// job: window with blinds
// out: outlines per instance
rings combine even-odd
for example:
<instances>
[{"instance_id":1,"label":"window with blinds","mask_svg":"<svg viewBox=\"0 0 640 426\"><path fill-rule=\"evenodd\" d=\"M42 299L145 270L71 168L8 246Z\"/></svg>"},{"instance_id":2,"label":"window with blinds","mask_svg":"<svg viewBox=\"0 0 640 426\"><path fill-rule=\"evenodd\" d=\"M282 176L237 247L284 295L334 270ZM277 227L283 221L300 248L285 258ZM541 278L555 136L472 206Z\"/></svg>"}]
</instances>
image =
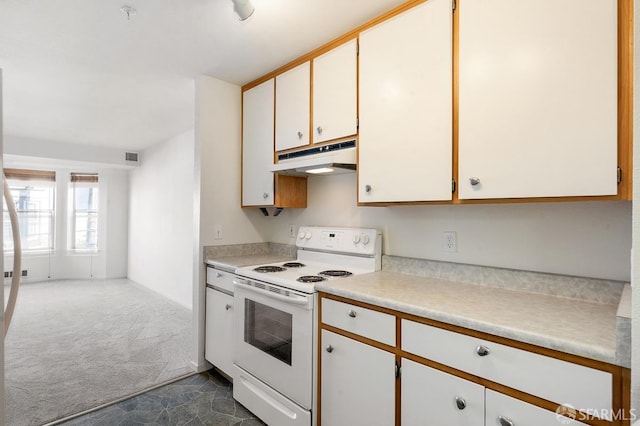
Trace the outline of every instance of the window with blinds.
<instances>
[{"instance_id":1,"label":"window with blinds","mask_svg":"<svg viewBox=\"0 0 640 426\"><path fill-rule=\"evenodd\" d=\"M55 172L49 171L14 169L3 169L17 210L23 252L53 251L54 247L55 213ZM3 202L4 212L3 218L4 234L3 248L7 252L12 252L14 248L10 222L6 202Z\"/></svg>"},{"instance_id":2,"label":"window with blinds","mask_svg":"<svg viewBox=\"0 0 640 426\"><path fill-rule=\"evenodd\" d=\"M70 195L72 199L72 216L71 249L81 251L91 251L98 250L98 225L99 203L99 179L97 173L71 173L70 180Z\"/></svg>"}]
</instances>

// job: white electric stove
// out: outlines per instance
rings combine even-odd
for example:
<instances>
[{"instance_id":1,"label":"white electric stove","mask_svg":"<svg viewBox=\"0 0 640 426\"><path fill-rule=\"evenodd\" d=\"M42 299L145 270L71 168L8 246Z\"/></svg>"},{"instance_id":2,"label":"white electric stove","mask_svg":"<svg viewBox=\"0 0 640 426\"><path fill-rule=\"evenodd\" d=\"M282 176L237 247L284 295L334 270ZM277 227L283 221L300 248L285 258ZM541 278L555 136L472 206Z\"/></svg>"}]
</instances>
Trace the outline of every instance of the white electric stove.
<instances>
[{"instance_id":1,"label":"white electric stove","mask_svg":"<svg viewBox=\"0 0 640 426\"><path fill-rule=\"evenodd\" d=\"M314 409L315 405L316 325L316 283L328 280L347 280L352 276L381 270L381 233L376 229L312 227L300 227L296 243L298 248L296 261L239 268L234 272L239 276L234 280L234 331L234 397L267 424L282 426L310 426L315 424Z\"/></svg>"}]
</instances>

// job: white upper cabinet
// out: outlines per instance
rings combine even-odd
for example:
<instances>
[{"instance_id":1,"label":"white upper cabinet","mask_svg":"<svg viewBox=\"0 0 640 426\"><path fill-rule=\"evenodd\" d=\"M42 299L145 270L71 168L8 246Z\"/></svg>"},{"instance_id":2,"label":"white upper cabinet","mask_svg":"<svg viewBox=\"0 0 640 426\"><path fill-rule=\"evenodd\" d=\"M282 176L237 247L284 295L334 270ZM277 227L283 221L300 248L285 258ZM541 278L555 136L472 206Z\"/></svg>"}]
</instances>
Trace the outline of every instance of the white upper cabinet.
<instances>
[{"instance_id":1,"label":"white upper cabinet","mask_svg":"<svg viewBox=\"0 0 640 426\"><path fill-rule=\"evenodd\" d=\"M309 134L310 122L310 63L306 62L276 77L276 138L275 147L276 151L286 150L309 144L310 140Z\"/></svg>"},{"instance_id":2,"label":"white upper cabinet","mask_svg":"<svg viewBox=\"0 0 640 426\"><path fill-rule=\"evenodd\" d=\"M445 200L451 200L452 157L452 0L429 0L360 34L359 78L360 126L359 132L358 201L362 203L375 202L403 202Z\"/></svg>"},{"instance_id":3,"label":"white upper cabinet","mask_svg":"<svg viewBox=\"0 0 640 426\"><path fill-rule=\"evenodd\" d=\"M617 190L617 1L605 0L475 0L461 3L459 7L459 198L467 199L614 195Z\"/></svg>"},{"instance_id":4,"label":"white upper cabinet","mask_svg":"<svg viewBox=\"0 0 640 426\"><path fill-rule=\"evenodd\" d=\"M320 56L313 61L313 142L317 143L357 134L357 40L352 40Z\"/></svg>"},{"instance_id":5,"label":"white upper cabinet","mask_svg":"<svg viewBox=\"0 0 640 426\"><path fill-rule=\"evenodd\" d=\"M270 170L273 165L274 101L274 80L271 79L243 93L243 138L242 161L242 206L270 206L274 204L274 177Z\"/></svg>"}]
</instances>

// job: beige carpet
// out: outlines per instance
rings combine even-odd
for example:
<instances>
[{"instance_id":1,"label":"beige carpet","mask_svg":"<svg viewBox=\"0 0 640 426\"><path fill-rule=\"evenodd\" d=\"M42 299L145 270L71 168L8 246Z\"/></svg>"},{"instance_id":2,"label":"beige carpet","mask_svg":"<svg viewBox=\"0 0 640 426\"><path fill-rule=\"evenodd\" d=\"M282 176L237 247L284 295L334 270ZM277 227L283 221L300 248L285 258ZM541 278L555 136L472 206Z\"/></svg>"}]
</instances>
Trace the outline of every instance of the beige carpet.
<instances>
[{"instance_id":1,"label":"beige carpet","mask_svg":"<svg viewBox=\"0 0 640 426\"><path fill-rule=\"evenodd\" d=\"M7 417L9 426L40 425L106 403L190 372L188 361L188 350L191 340L191 311L151 291L128 280L81 280L26 284L21 287L14 317L5 344L5 380L7 392Z\"/></svg>"}]
</instances>

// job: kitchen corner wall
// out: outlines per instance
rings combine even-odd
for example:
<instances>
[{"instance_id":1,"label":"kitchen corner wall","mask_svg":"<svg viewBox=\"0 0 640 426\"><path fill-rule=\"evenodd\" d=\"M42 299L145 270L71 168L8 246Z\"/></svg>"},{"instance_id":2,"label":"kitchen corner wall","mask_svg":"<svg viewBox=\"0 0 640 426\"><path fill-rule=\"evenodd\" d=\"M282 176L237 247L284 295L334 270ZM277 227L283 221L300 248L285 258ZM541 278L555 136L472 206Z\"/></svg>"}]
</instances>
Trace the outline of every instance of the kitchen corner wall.
<instances>
[{"instance_id":1,"label":"kitchen corner wall","mask_svg":"<svg viewBox=\"0 0 640 426\"><path fill-rule=\"evenodd\" d=\"M243 210L240 206L241 188L241 87L207 76L202 76L196 79L196 98L195 139L196 177L194 199L195 210L194 218L196 237L192 248L194 284L193 303L194 331L196 336L192 361L194 368L201 370L207 367L204 358L204 330L205 272L203 254L203 246L261 242L266 240L262 232L262 214L256 209ZM216 225L222 226L222 238L216 240L214 230Z\"/></svg>"},{"instance_id":2,"label":"kitchen corner wall","mask_svg":"<svg viewBox=\"0 0 640 426\"><path fill-rule=\"evenodd\" d=\"M141 165L131 172L129 200L129 225L128 278L190 309L192 302L192 276L193 206L194 168L194 132L190 130L165 142L144 150L141 156Z\"/></svg>"}]
</instances>

